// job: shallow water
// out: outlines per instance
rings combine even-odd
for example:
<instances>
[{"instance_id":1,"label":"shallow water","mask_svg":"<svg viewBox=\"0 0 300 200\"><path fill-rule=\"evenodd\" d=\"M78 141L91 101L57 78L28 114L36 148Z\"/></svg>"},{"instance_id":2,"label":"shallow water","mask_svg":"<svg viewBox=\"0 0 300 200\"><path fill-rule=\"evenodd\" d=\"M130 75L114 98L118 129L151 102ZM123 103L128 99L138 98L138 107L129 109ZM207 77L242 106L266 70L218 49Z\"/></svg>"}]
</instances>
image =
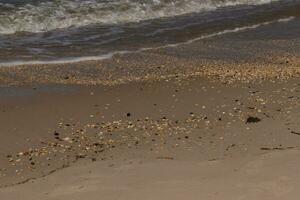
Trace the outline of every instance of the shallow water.
<instances>
[{"instance_id":1,"label":"shallow water","mask_svg":"<svg viewBox=\"0 0 300 200\"><path fill-rule=\"evenodd\" d=\"M23 62L51 62L77 60L99 59L109 57L115 53L121 53L133 51L137 51L185 42L227 33L232 32L242 31L248 28L253 28L275 22L283 23L289 20L298 20L300 5L300 1L284 0L285 1L259 0L143 0L59 0L54 1L42 0L0 0L0 63Z\"/></svg>"}]
</instances>

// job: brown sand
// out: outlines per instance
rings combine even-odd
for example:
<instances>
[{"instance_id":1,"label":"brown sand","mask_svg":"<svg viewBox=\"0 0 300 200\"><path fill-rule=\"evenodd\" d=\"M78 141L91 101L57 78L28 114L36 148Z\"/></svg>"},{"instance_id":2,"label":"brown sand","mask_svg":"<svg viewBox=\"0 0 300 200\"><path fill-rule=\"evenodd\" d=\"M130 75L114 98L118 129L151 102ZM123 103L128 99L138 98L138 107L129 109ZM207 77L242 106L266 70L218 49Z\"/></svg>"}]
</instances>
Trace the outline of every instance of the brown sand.
<instances>
[{"instance_id":1,"label":"brown sand","mask_svg":"<svg viewBox=\"0 0 300 200\"><path fill-rule=\"evenodd\" d=\"M224 82L242 81L243 82L254 82L264 80L279 80L298 77L300 76L299 58L300 52L300 39L292 35L299 35L299 29L288 29L289 33L283 32L285 37L276 36L276 32L281 32L282 27L272 28L264 26L263 30L251 30L239 33L235 33L202 40L189 44L182 45L174 48L169 47L160 49L149 50L138 53L133 53L122 55L117 55L110 59L99 61L90 61L67 64L43 65L35 65L4 67L0 67L0 85L19 85L58 84L95 85L95 84L108 85L113 85L126 83L134 81L153 81L178 77L178 78L201 77ZM275 34L274 38L269 38L270 32ZM300 24L297 20L295 24Z\"/></svg>"},{"instance_id":2,"label":"brown sand","mask_svg":"<svg viewBox=\"0 0 300 200\"><path fill-rule=\"evenodd\" d=\"M276 83L265 81L258 83L236 83L228 84L195 78L197 79L134 83L107 87L103 86L84 87L72 86L54 86L31 88L8 88L1 101L1 137L6 139L1 141L1 183L0 196L6 199L28 199L79 199L83 198L96 199L101 196L105 199L175 198L180 199L184 196L190 199L204 198L219 199L285 198L294 199L298 182L295 166L298 161L299 131L299 79L292 79Z\"/></svg>"},{"instance_id":3,"label":"brown sand","mask_svg":"<svg viewBox=\"0 0 300 200\"><path fill-rule=\"evenodd\" d=\"M131 199L237 199L242 200L267 199L299 199L299 187L300 179L298 174L300 135L300 106L299 29L294 29L289 37L265 37L266 33L281 33L261 30L254 33L262 36L254 36L252 31L209 39L178 47L147 51L140 53L116 56L109 60L60 65L27 66L0 68L0 167L0 199L8 200Z\"/></svg>"},{"instance_id":4,"label":"brown sand","mask_svg":"<svg viewBox=\"0 0 300 200\"><path fill-rule=\"evenodd\" d=\"M299 198L299 183L300 179L298 171L300 151L284 151L270 153L263 155L237 159L198 162L194 161L158 161L146 162L139 160L134 160L129 163L113 167L109 167L107 162L102 163L98 162L87 165L78 165L58 172L45 178L26 184L10 188L1 189L0 194L3 199L43 200L64 200L69 199L76 200L87 199L91 200L102 199L112 200L119 199L130 200L149 199L172 199L176 200L187 199L205 199L209 200L220 199L224 200L241 199L250 199L277 200L285 199L296 200Z\"/></svg>"}]
</instances>

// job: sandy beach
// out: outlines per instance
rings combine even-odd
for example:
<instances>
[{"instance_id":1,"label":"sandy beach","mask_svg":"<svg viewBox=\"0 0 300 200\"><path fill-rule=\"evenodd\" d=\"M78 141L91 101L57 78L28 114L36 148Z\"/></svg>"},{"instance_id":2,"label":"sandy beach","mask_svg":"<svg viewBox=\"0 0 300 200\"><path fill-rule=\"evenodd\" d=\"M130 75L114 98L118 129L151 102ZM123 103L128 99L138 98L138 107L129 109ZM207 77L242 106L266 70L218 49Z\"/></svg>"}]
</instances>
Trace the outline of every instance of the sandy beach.
<instances>
[{"instance_id":1,"label":"sandy beach","mask_svg":"<svg viewBox=\"0 0 300 200\"><path fill-rule=\"evenodd\" d=\"M298 172L300 137L300 101L299 18L294 22L276 23L237 33L231 33L176 46L118 55L106 60L48 65L47 64L0 67L0 200L65 200L86 199L90 200L103 199L186 199L225 200L280 199L295 200L299 198L300 177Z\"/></svg>"},{"instance_id":2,"label":"sandy beach","mask_svg":"<svg viewBox=\"0 0 300 200\"><path fill-rule=\"evenodd\" d=\"M6 199L41 199L80 199L84 197L97 200L101 195L106 199L149 199L180 198L196 199L200 198L211 199L248 199L255 198L271 199L281 198L296 199L297 195L296 189L300 178L296 176L297 172L299 137L299 79L282 81L275 84L271 82L226 84L208 80L191 79L182 81L177 80L124 84L116 86L54 86L31 88L7 88L4 96L1 100L2 109L1 120L1 133L6 139L1 141L1 196ZM21 95L25 90L27 95Z\"/></svg>"},{"instance_id":3,"label":"sandy beach","mask_svg":"<svg viewBox=\"0 0 300 200\"><path fill-rule=\"evenodd\" d=\"M255 157L249 157L240 159L205 162L163 161L153 161L149 164L142 161L133 161L129 164L112 167L108 167L99 163L91 164L87 166L83 165L75 166L66 171L60 171L52 175L45 179L40 179L34 182L18 186L13 188L3 189L1 193L4 199L78 199L86 198L91 199L162 199L168 198L177 199L236 199L290 199L297 199L299 194L297 190L299 186L299 177L297 167L299 163L299 151L287 151L283 152L275 152ZM105 161L104 164L109 165Z\"/></svg>"}]
</instances>

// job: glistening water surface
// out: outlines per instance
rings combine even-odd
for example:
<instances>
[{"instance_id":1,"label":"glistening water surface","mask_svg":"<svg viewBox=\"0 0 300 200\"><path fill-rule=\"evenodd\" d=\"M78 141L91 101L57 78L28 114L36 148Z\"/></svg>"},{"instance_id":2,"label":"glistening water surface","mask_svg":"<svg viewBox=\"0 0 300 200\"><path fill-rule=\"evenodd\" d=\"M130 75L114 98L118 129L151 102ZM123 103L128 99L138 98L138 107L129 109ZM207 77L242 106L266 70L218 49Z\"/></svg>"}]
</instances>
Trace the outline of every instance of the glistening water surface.
<instances>
[{"instance_id":1,"label":"glistening water surface","mask_svg":"<svg viewBox=\"0 0 300 200\"><path fill-rule=\"evenodd\" d=\"M0 63L23 62L32 62L39 61L44 62L63 61L105 58L117 53L136 51L189 41L198 38L203 38L235 31L240 31L275 22L283 23L288 20L298 20L300 5L300 0L285 0L281 1L275 0L50 0L0 0Z\"/></svg>"}]
</instances>

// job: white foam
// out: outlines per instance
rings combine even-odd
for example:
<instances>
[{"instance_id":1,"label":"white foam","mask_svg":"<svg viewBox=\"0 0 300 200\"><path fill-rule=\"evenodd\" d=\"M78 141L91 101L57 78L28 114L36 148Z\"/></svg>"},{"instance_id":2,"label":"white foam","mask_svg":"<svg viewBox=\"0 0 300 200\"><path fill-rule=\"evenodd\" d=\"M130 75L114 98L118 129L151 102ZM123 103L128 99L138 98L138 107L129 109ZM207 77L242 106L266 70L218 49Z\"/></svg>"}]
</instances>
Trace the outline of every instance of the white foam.
<instances>
[{"instance_id":1,"label":"white foam","mask_svg":"<svg viewBox=\"0 0 300 200\"><path fill-rule=\"evenodd\" d=\"M0 5L0 34L13 34L17 32L42 32L71 27L79 27L94 24L115 24L133 22L137 22L150 19L168 17L197 12L214 10L221 7L249 4L250 5L264 4L273 2L278 0L166 0L112 0L108 1L98 0L59 0L53 1L49 0L38 4L26 4L20 7L9 4L4 4Z\"/></svg>"},{"instance_id":2,"label":"white foam","mask_svg":"<svg viewBox=\"0 0 300 200\"><path fill-rule=\"evenodd\" d=\"M196 38L189 40L185 42L173 44L169 44L163 47L174 47L185 44L189 44L200 40L209 38L213 37L230 33L239 32L252 29L255 29L259 27L267 25L278 22L287 22L292 20L296 18L294 17L289 17L287 18L283 18L278 20L266 22L249 26L239 27L232 29L230 29L222 31L219 32L206 35Z\"/></svg>"},{"instance_id":3,"label":"white foam","mask_svg":"<svg viewBox=\"0 0 300 200\"><path fill-rule=\"evenodd\" d=\"M161 49L171 47L176 47L182 45L190 44L196 42L200 40L206 39L222 35L232 33L244 31L258 28L259 27L275 23L284 23L292 20L296 18L294 17L290 17L286 18L283 18L278 20L266 22L254 25L248 26L238 27L233 29L229 29L222 31L210 34L195 38L192 39L184 42L172 44L169 44L157 47L141 48L137 50L133 51L117 51L102 55L98 56L89 56L63 59L51 61L16 61L12 62L0 63L0 67L18 66L25 65L33 65L54 64L64 64L81 62L88 61L98 61L111 58L115 55L122 54L137 53L145 51L152 50Z\"/></svg>"},{"instance_id":4,"label":"white foam","mask_svg":"<svg viewBox=\"0 0 300 200\"><path fill-rule=\"evenodd\" d=\"M115 54L120 54L131 53L128 51L115 51L117 52L108 53L103 55L97 56L87 56L83 57L69 58L61 59L50 61L18 61L6 62L0 63L0 67L16 66L27 65L34 65L53 64L59 64L74 63L86 61L92 61L108 59L112 58Z\"/></svg>"}]
</instances>

